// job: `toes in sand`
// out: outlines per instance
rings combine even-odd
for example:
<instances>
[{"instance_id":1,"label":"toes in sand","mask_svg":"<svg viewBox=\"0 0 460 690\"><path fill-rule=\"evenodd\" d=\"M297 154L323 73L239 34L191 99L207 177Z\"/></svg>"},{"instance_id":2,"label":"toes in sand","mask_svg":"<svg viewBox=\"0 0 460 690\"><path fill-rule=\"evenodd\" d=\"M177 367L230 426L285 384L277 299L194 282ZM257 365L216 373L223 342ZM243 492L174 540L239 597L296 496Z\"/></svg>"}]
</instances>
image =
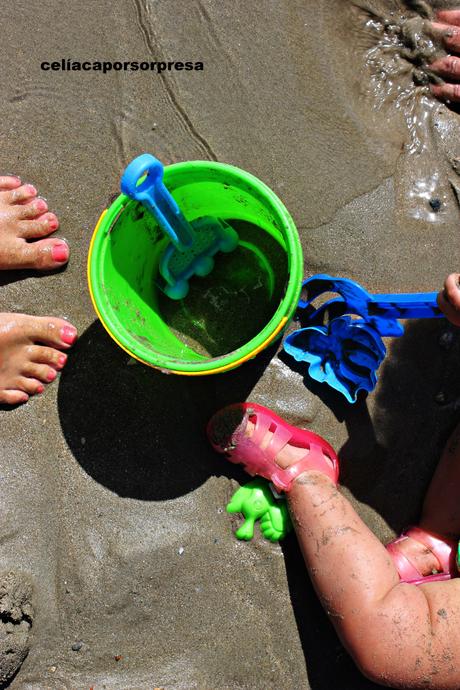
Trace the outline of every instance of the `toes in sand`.
<instances>
[{"instance_id":1,"label":"toes in sand","mask_svg":"<svg viewBox=\"0 0 460 690\"><path fill-rule=\"evenodd\" d=\"M51 317L37 317L19 314L0 313L0 404L19 404L27 401L31 395L43 393L46 384L51 383L66 363L67 356L64 351L70 348L77 338L77 329L65 320Z\"/></svg>"},{"instance_id":2,"label":"toes in sand","mask_svg":"<svg viewBox=\"0 0 460 690\"><path fill-rule=\"evenodd\" d=\"M59 228L58 217L53 213L48 211L48 206L45 200L37 196L37 190L33 185L23 184L17 176L0 176L0 270L11 269L26 269L51 270L65 265L69 258L69 247L63 239L48 237Z\"/></svg>"}]
</instances>

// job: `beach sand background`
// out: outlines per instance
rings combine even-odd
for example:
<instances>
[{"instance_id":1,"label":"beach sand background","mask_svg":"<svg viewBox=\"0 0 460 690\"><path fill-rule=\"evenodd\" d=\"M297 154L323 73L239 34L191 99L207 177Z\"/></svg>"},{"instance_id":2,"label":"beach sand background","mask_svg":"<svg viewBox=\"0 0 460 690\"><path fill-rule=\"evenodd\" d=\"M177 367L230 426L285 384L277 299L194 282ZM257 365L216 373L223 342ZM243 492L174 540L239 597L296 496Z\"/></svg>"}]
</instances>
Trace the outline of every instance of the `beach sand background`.
<instances>
[{"instance_id":1,"label":"beach sand background","mask_svg":"<svg viewBox=\"0 0 460 690\"><path fill-rule=\"evenodd\" d=\"M130 158L149 150L166 162L209 158L238 165L262 179L282 198L297 224L304 248L306 276L320 271L352 277L373 291L438 291L447 273L459 269L459 115L431 99L412 79L423 44L411 41L420 15L400 3L344 0L302 0L243 2L152 0L19 1L2 8L0 166L35 184L61 218L60 234L70 241L73 256L66 271L47 276L10 274L1 278L1 309L68 317L81 334L59 382L21 408L0 412L0 557L2 601L0 667L7 688L30 690L264 689L361 690L375 687L361 676L343 649L312 590L293 535L278 546L260 538L240 544L231 533L236 521L223 510L233 490L247 478L208 449L203 430L208 417L223 404L248 398L271 407L294 423L309 425L341 450L343 488L369 526L385 541L415 519L443 442L459 414L459 332L442 321L411 322L403 337L391 343L374 393L353 406L289 368L273 348L232 373L200 380L165 375L135 363L111 341L94 315L86 285L86 256L94 224L118 186L120 173ZM154 59L203 60L203 72L134 73L43 72L39 63L68 57L81 60ZM411 21L414 31L395 35L391 27ZM442 202L438 212L431 210L430 198Z\"/></svg>"}]
</instances>

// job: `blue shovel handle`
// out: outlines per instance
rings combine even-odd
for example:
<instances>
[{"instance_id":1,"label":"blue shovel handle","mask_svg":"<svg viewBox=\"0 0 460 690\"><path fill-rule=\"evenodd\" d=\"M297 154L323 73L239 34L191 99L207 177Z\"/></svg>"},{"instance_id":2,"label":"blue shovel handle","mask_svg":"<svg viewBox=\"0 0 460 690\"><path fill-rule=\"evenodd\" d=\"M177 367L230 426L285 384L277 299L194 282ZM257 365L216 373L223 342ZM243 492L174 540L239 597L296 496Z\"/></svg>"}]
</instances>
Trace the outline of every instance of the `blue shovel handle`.
<instances>
[{"instance_id":1,"label":"blue shovel handle","mask_svg":"<svg viewBox=\"0 0 460 690\"><path fill-rule=\"evenodd\" d=\"M163 183L163 177L164 169L162 163L151 154L142 154L133 160L126 168L121 179L121 191L131 198L142 203L153 215L161 228L167 235L176 248L183 249L192 245L194 238L193 229L182 213L173 197Z\"/></svg>"},{"instance_id":2,"label":"blue shovel handle","mask_svg":"<svg viewBox=\"0 0 460 690\"><path fill-rule=\"evenodd\" d=\"M412 318L439 318L444 316L437 305L437 292L430 293L373 294L372 301L368 303L369 315L373 316L378 315L387 318L399 318L403 319Z\"/></svg>"},{"instance_id":3,"label":"blue shovel handle","mask_svg":"<svg viewBox=\"0 0 460 690\"><path fill-rule=\"evenodd\" d=\"M365 318L403 319L414 318L439 318L443 315L436 303L437 293L405 293L371 294L356 282L350 279L333 277L326 274L318 274L303 282L303 287L307 295L307 300L299 300L299 309L311 309L311 318L315 317L319 312L323 313L328 306L343 303L347 313L355 313ZM320 306L316 311L311 303L320 295L327 292L336 293L341 297L332 299Z\"/></svg>"}]
</instances>

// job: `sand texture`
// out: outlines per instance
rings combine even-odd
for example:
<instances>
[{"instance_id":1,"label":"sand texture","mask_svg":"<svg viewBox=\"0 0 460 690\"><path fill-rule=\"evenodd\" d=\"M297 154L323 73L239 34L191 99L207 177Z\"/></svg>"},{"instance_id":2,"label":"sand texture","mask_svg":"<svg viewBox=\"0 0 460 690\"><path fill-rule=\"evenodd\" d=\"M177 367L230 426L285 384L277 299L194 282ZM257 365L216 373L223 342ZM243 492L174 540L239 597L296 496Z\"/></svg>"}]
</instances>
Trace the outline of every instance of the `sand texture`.
<instances>
[{"instance_id":1,"label":"sand texture","mask_svg":"<svg viewBox=\"0 0 460 690\"><path fill-rule=\"evenodd\" d=\"M233 490L248 479L209 450L203 430L208 417L223 404L248 399L270 406L294 423L308 424L341 451L343 488L367 523L384 541L415 519L441 447L460 410L460 338L443 320L411 322L404 336L391 343L374 393L354 406L290 368L274 347L234 372L200 379L168 376L134 363L105 333L92 308L85 280L87 251L94 224L118 186L120 172L132 157L149 150L165 162L210 158L240 166L262 179L282 198L297 224L305 253L305 276L321 271L354 278L374 292L438 290L448 272L459 270L460 116L427 96L425 62L438 50L423 28L430 4L388 0L263 0L256 2L205 0L81 0L32 2L3 3L1 33L0 167L36 185L62 220L60 234L70 241L73 255L66 271L50 275L1 275L1 310L69 317L81 336L58 383L20 409L0 411L0 682L14 690L234 690L299 689L369 690L375 687L360 675L341 645L311 588L293 535L280 545L257 538L240 544L231 533L238 519L223 510ZM205 71L165 73L41 72L40 62L68 57L83 60L202 59Z\"/></svg>"}]
</instances>

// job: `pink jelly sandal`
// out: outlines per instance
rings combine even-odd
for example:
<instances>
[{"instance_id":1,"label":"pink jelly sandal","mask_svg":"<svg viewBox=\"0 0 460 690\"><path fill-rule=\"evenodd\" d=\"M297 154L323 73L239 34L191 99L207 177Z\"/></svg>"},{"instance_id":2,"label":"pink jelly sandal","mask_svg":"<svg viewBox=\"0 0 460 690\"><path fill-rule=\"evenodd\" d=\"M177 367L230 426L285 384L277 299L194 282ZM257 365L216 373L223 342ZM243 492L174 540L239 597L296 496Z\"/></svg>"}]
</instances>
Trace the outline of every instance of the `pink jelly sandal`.
<instances>
[{"instance_id":1,"label":"pink jelly sandal","mask_svg":"<svg viewBox=\"0 0 460 690\"><path fill-rule=\"evenodd\" d=\"M413 584L420 584L424 583L448 580L458 576L456 564L456 557L458 541L444 538L435 534L414 526L409 528L401 534L401 536L389 543L386 547L393 560L402 582ZM433 553L438 560L442 571L435 574L423 576L411 561L398 549L398 544L407 537L412 538L422 544Z\"/></svg>"},{"instance_id":2,"label":"pink jelly sandal","mask_svg":"<svg viewBox=\"0 0 460 690\"><path fill-rule=\"evenodd\" d=\"M269 409L255 403L240 403L225 407L214 415L208 424L207 431L210 442L216 451L224 453L232 463L240 463L251 476L258 475L270 480L278 490L289 491L294 480L303 472L314 469L326 474L337 484L339 472L338 458L333 448L320 436L310 431L291 426ZM286 469L281 469L274 460L287 444L305 449L306 455ZM273 435L268 445L263 451L260 444L269 430ZM249 419L255 426L252 435L247 437L245 432Z\"/></svg>"}]
</instances>

